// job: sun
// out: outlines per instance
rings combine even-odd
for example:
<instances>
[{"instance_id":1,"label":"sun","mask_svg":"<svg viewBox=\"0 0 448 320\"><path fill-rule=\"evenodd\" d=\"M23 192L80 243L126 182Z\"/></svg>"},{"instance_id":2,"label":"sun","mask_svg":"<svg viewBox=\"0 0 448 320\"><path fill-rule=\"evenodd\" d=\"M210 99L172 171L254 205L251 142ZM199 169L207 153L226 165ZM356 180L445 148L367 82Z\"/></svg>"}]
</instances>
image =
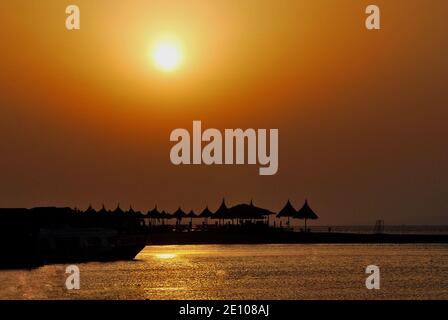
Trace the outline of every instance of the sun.
<instances>
[{"instance_id":1,"label":"sun","mask_svg":"<svg viewBox=\"0 0 448 320\"><path fill-rule=\"evenodd\" d=\"M156 42L153 48L152 53L153 60L157 68L163 71L170 72L178 69L182 62L183 58L182 51L180 45L176 41L170 40L165 40Z\"/></svg>"}]
</instances>

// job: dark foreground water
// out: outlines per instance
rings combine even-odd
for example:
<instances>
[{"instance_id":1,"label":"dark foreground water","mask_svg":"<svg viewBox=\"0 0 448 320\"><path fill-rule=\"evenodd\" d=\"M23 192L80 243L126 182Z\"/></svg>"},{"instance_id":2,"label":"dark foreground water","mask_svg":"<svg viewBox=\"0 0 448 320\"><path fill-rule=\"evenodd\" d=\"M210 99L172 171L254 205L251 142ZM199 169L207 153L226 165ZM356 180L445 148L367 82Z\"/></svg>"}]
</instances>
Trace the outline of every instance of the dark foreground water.
<instances>
[{"instance_id":1,"label":"dark foreground water","mask_svg":"<svg viewBox=\"0 0 448 320\"><path fill-rule=\"evenodd\" d=\"M448 299L448 245L311 245L290 244L286 245L199 245L177 246L147 246L137 257L136 261L105 263L88 263L78 264L80 271L80 290L67 290L65 286L65 265L49 265L31 271L25 270L0 271L0 298L39 299L248 299ZM369 265L377 265L380 269L380 290L368 290L365 286L365 268Z\"/></svg>"}]
</instances>

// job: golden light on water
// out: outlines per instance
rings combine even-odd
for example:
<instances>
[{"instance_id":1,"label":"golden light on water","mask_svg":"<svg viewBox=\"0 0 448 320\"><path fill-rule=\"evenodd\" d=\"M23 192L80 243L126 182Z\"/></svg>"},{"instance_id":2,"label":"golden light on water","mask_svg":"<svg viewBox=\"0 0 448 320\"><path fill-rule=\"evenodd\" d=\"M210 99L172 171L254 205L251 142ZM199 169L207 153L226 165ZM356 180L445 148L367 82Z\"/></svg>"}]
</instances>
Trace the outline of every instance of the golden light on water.
<instances>
[{"instance_id":1,"label":"golden light on water","mask_svg":"<svg viewBox=\"0 0 448 320\"><path fill-rule=\"evenodd\" d=\"M179 42L172 39L164 39L156 42L152 50L152 57L155 64L158 69L167 72L171 72L179 68L182 63L183 59L183 52Z\"/></svg>"},{"instance_id":2,"label":"golden light on water","mask_svg":"<svg viewBox=\"0 0 448 320\"><path fill-rule=\"evenodd\" d=\"M177 255L173 253L158 253L160 254L155 254L155 257L159 259L172 259L176 257Z\"/></svg>"}]
</instances>

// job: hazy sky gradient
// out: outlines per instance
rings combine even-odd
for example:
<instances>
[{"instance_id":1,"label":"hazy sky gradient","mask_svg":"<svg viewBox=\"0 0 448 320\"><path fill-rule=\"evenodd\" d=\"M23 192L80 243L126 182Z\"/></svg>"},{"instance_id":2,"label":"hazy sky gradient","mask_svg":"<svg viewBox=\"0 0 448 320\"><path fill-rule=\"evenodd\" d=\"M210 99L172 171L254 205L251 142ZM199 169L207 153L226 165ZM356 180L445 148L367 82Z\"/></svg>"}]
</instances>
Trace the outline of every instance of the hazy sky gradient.
<instances>
[{"instance_id":1,"label":"hazy sky gradient","mask_svg":"<svg viewBox=\"0 0 448 320\"><path fill-rule=\"evenodd\" d=\"M448 224L448 37L448 2L439 0L359 1L348 0L278 1L233 0L216 2L202 0L190 1L112 0L42 1L17 0L0 3L0 207L57 205L85 207L89 205L115 207L118 202L125 208L132 204L135 209L146 210L155 205L167 210L178 208L201 210L206 203L215 210L224 196L230 204L253 199L256 204L274 210L280 209L289 197L298 208L306 197L321 219L320 224L373 224L376 219L383 219L389 224ZM204 128L279 128L279 172L274 176L258 176L258 166L173 166L169 158L169 133L177 127L191 128L192 120L201 120ZM185 63L177 73L163 74L152 65L148 51L154 39L165 34L176 36L185 48ZM364 26L366 6L373 2L381 7L381 31L367 31ZM65 30L65 6L75 3L81 8L81 31Z\"/></svg>"}]
</instances>

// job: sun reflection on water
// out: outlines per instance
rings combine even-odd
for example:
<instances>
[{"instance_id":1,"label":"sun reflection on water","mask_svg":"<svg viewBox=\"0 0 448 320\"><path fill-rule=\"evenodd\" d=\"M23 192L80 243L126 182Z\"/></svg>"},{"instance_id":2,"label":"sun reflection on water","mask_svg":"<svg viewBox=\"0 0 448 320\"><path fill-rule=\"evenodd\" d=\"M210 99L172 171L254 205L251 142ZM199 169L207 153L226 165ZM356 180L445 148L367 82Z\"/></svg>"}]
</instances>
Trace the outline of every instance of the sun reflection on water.
<instances>
[{"instance_id":1,"label":"sun reflection on water","mask_svg":"<svg viewBox=\"0 0 448 320\"><path fill-rule=\"evenodd\" d=\"M159 254L155 254L154 256L159 259L172 259L178 256L176 255L178 254L172 253L157 253Z\"/></svg>"}]
</instances>

